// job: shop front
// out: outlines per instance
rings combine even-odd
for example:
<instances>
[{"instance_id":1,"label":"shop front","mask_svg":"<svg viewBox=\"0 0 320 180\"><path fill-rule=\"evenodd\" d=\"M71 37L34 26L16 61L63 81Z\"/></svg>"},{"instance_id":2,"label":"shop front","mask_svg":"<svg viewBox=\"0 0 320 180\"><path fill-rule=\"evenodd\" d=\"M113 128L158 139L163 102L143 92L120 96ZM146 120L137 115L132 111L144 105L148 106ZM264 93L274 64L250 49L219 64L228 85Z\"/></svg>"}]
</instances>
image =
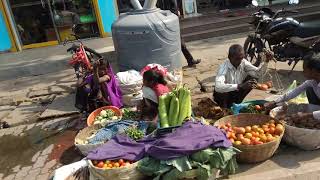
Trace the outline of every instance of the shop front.
<instances>
[{"instance_id":1,"label":"shop front","mask_svg":"<svg viewBox=\"0 0 320 180\"><path fill-rule=\"evenodd\" d=\"M107 37L111 31L111 24L116 19L118 12L116 6L115 1L95 0L4 0L1 5L0 26L4 27L5 33L1 28L0 35L9 38L11 45L3 44L3 49L0 48L0 51L8 50L12 50L12 44L18 45L14 50L17 50L54 45L62 43L67 39L72 39L71 30L73 25L77 24L79 28L77 35L82 38Z\"/></svg>"}]
</instances>

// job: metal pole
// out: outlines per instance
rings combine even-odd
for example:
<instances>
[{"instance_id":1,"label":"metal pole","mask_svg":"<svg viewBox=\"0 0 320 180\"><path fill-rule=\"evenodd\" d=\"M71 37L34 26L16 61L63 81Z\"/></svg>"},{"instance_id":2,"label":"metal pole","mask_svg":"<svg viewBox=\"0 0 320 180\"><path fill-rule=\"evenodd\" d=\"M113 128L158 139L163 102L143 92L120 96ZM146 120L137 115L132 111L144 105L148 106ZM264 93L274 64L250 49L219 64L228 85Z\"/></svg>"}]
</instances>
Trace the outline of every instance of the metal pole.
<instances>
[{"instance_id":1,"label":"metal pole","mask_svg":"<svg viewBox=\"0 0 320 180\"><path fill-rule=\"evenodd\" d=\"M131 3L134 8L134 9L139 10L143 9L139 1L137 0L130 0Z\"/></svg>"},{"instance_id":2,"label":"metal pole","mask_svg":"<svg viewBox=\"0 0 320 180\"><path fill-rule=\"evenodd\" d=\"M57 38L59 42L60 44L61 42L61 40L59 32L55 23L55 22L52 9L51 10L52 7L50 1L51 0L47 0L48 6L48 8L50 12L51 18L53 25Z\"/></svg>"}]
</instances>

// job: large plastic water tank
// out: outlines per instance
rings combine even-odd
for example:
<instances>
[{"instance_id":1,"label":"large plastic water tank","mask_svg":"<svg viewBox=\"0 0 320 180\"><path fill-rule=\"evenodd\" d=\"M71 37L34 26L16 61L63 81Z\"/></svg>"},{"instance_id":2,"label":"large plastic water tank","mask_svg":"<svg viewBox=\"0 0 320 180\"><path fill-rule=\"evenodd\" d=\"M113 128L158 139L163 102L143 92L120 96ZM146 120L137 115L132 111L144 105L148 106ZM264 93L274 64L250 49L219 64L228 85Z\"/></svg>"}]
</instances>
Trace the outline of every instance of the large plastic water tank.
<instances>
[{"instance_id":1,"label":"large plastic water tank","mask_svg":"<svg viewBox=\"0 0 320 180\"><path fill-rule=\"evenodd\" d=\"M146 65L152 63L157 63L167 67L170 71L178 69L182 67L181 58L181 49L179 20L177 16L169 11L164 11L157 8L151 9L142 9L129 12L120 15L118 19L112 24L112 35L115 49L117 54L117 58L120 71L125 71L131 69L139 71Z\"/></svg>"}]
</instances>

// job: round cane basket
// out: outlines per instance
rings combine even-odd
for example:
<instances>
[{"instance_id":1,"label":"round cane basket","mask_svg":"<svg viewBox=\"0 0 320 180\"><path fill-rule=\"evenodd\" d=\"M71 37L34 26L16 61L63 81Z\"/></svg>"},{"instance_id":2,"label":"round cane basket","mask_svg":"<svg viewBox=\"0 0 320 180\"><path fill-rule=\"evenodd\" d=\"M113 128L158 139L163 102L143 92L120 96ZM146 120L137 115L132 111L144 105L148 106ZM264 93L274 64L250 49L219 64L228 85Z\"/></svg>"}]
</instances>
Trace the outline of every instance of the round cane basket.
<instances>
[{"instance_id":1,"label":"round cane basket","mask_svg":"<svg viewBox=\"0 0 320 180\"><path fill-rule=\"evenodd\" d=\"M237 156L237 160L238 162L247 163L255 163L264 161L268 159L273 156L273 155L278 148L284 133L284 131L276 140L266 143L259 145L234 145L236 144L232 145L242 151ZM225 125L223 124L229 123L233 126L238 126L240 127L256 125L262 125L266 123L272 119L270 116L259 114L251 114L243 113L243 114L227 116L222 118L215 123L216 126ZM276 122L279 123L281 122Z\"/></svg>"},{"instance_id":2,"label":"round cane basket","mask_svg":"<svg viewBox=\"0 0 320 180\"><path fill-rule=\"evenodd\" d=\"M89 151L93 150L97 148L103 144L105 143L103 142L96 144L85 144L85 143L89 137L95 134L101 127L100 125L92 125L94 126L90 126L83 129L76 135L74 145L75 143L75 145L83 155L87 156Z\"/></svg>"},{"instance_id":3,"label":"round cane basket","mask_svg":"<svg viewBox=\"0 0 320 180\"><path fill-rule=\"evenodd\" d=\"M313 150L320 149L320 143L319 139L320 135L320 130L318 129L311 129L301 128L289 125L290 124L285 123L285 127L286 131L284 135L283 139L286 143L297 147L304 150ZM286 105L279 107L274 108L270 113L271 118L272 117L279 118L282 116L293 114L300 112L312 112L318 110L320 110L320 106L309 104L286 104Z\"/></svg>"}]
</instances>

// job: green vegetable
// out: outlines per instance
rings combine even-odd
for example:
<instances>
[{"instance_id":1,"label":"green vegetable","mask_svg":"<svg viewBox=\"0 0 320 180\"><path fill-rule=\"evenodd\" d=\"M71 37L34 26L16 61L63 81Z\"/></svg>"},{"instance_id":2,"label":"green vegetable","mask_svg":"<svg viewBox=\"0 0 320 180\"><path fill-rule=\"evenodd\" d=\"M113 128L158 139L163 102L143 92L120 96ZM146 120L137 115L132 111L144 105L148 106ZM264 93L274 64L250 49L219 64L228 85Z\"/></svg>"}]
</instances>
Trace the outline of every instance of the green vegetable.
<instances>
[{"instance_id":1,"label":"green vegetable","mask_svg":"<svg viewBox=\"0 0 320 180\"><path fill-rule=\"evenodd\" d=\"M144 132L140 130L135 126L131 127L129 127L129 128L125 130L125 132L130 138L134 140L138 140L144 137Z\"/></svg>"},{"instance_id":2,"label":"green vegetable","mask_svg":"<svg viewBox=\"0 0 320 180\"><path fill-rule=\"evenodd\" d=\"M179 99L180 103L180 108L179 115L177 123L177 125L181 125L182 123L186 118L191 116L191 99L190 90L189 90L185 88L181 88L181 93L179 93L184 95Z\"/></svg>"},{"instance_id":3,"label":"green vegetable","mask_svg":"<svg viewBox=\"0 0 320 180\"><path fill-rule=\"evenodd\" d=\"M194 178L202 180L206 180L212 177L213 171L220 170L225 173L230 174L234 174L237 168L235 154L240 151L235 148L231 147L229 148L221 148L213 149L209 148L195 153L190 156L186 156L170 160L160 160L154 159L150 157L146 157L139 161L137 168L139 171L146 175L155 177L154 180L158 179L173 180L187 178Z\"/></svg>"},{"instance_id":4,"label":"green vegetable","mask_svg":"<svg viewBox=\"0 0 320 180\"><path fill-rule=\"evenodd\" d=\"M160 123L160 127L169 127L168 118L167 112L165 104L166 95L162 95L164 96L160 96L159 99L158 109L159 113Z\"/></svg>"},{"instance_id":5,"label":"green vegetable","mask_svg":"<svg viewBox=\"0 0 320 180\"><path fill-rule=\"evenodd\" d=\"M122 119L137 119L138 117L138 112L134 111L131 110L127 108L123 108L122 111L123 112Z\"/></svg>"},{"instance_id":6,"label":"green vegetable","mask_svg":"<svg viewBox=\"0 0 320 180\"><path fill-rule=\"evenodd\" d=\"M165 99L166 112L168 113L170 109L170 103L172 98L174 94L172 93L168 93L170 94L164 95L166 96Z\"/></svg>"},{"instance_id":7,"label":"green vegetable","mask_svg":"<svg viewBox=\"0 0 320 180\"><path fill-rule=\"evenodd\" d=\"M168 117L169 123L170 126L174 126L177 125L179 113L179 100L174 94L173 96L170 103L170 108Z\"/></svg>"},{"instance_id":8,"label":"green vegetable","mask_svg":"<svg viewBox=\"0 0 320 180\"><path fill-rule=\"evenodd\" d=\"M170 93L166 95L159 97L159 106L158 108L160 120L160 127L167 127L172 126L181 125L184 120L188 117L190 117L192 112L191 105L191 91L184 87L180 87L175 89Z\"/></svg>"},{"instance_id":9,"label":"green vegetable","mask_svg":"<svg viewBox=\"0 0 320 180\"><path fill-rule=\"evenodd\" d=\"M260 111L256 110L255 105L251 104L246 107L242 108L239 112L242 113L246 113L259 114L263 114L266 112L264 111Z\"/></svg>"}]
</instances>

